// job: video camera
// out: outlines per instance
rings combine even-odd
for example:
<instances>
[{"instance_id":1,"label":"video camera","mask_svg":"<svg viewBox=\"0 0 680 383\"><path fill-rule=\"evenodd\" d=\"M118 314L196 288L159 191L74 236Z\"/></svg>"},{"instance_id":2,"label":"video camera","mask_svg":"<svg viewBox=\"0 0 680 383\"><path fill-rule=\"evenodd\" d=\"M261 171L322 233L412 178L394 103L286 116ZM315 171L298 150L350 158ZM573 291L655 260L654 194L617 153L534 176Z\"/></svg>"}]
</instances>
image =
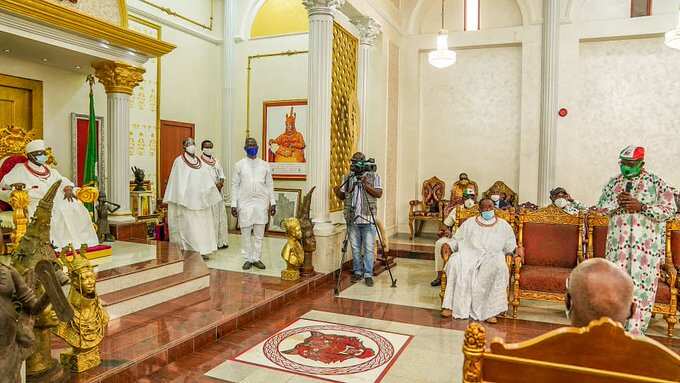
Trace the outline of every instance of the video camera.
<instances>
[{"instance_id":1,"label":"video camera","mask_svg":"<svg viewBox=\"0 0 680 383\"><path fill-rule=\"evenodd\" d=\"M352 160L350 168L351 172L357 175L361 175L367 172L377 172L377 166L374 158L370 158L366 160Z\"/></svg>"}]
</instances>

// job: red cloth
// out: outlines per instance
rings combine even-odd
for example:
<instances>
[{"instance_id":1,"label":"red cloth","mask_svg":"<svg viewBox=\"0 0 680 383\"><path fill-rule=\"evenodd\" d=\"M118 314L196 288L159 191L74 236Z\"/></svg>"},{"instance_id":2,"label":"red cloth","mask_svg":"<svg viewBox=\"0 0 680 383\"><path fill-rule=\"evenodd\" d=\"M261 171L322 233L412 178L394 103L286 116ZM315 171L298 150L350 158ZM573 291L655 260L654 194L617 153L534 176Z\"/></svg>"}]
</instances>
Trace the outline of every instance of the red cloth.
<instances>
[{"instance_id":1,"label":"red cloth","mask_svg":"<svg viewBox=\"0 0 680 383\"><path fill-rule=\"evenodd\" d=\"M28 160L26 156L22 155L14 155L6 158L0 167L0 180L13 169L15 165L20 164L26 163ZM4 201L0 201L0 211L11 211L12 209L10 205Z\"/></svg>"}]
</instances>

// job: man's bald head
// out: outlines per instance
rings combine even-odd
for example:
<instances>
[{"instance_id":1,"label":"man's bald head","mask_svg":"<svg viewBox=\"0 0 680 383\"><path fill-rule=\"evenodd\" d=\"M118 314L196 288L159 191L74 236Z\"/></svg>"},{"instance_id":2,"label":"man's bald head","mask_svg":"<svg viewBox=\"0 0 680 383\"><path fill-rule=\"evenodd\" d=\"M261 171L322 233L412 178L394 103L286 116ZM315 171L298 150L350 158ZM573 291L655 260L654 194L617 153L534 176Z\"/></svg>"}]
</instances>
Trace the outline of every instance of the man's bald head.
<instances>
[{"instance_id":1,"label":"man's bald head","mask_svg":"<svg viewBox=\"0 0 680 383\"><path fill-rule=\"evenodd\" d=\"M630 276L610 261L600 258L596 258L581 262L571 273L568 280L567 299L571 310L570 315L571 325L580 327L586 326L593 320L608 317L615 321L624 324L634 311L633 300L633 282Z\"/></svg>"}]
</instances>

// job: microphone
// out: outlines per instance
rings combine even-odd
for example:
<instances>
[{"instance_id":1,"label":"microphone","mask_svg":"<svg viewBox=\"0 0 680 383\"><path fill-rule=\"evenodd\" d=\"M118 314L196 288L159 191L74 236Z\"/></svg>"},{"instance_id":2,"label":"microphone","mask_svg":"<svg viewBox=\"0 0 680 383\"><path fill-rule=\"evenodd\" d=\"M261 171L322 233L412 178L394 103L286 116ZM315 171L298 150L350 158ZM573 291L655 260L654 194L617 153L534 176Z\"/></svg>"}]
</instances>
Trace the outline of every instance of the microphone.
<instances>
[{"instance_id":1,"label":"microphone","mask_svg":"<svg viewBox=\"0 0 680 383\"><path fill-rule=\"evenodd\" d=\"M626 184L625 190L628 194L629 193L633 190L633 185L631 181L628 181Z\"/></svg>"}]
</instances>

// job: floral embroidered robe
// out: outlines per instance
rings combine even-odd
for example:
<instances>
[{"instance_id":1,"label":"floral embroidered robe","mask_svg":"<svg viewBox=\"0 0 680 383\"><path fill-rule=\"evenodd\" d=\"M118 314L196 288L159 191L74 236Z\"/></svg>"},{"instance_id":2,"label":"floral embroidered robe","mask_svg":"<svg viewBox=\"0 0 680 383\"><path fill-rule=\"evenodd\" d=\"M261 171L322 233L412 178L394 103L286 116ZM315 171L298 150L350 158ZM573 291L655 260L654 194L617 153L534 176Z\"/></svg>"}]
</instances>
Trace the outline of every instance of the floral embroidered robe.
<instances>
[{"instance_id":1,"label":"floral embroidered robe","mask_svg":"<svg viewBox=\"0 0 680 383\"><path fill-rule=\"evenodd\" d=\"M655 299L660 266L665 256L665 230L666 220L672 218L676 211L676 207L672 190L661 178L643 170L640 175L627 179L620 175L612 179L604 188L596 208L602 209L610 217L606 248L606 258L622 267L634 280L634 300L638 308L626 325L626 329L636 335L647 329ZM629 181L632 185L631 196L647 206L643 212L632 214L627 213L618 208L617 196L626 190L626 186Z\"/></svg>"}]
</instances>

